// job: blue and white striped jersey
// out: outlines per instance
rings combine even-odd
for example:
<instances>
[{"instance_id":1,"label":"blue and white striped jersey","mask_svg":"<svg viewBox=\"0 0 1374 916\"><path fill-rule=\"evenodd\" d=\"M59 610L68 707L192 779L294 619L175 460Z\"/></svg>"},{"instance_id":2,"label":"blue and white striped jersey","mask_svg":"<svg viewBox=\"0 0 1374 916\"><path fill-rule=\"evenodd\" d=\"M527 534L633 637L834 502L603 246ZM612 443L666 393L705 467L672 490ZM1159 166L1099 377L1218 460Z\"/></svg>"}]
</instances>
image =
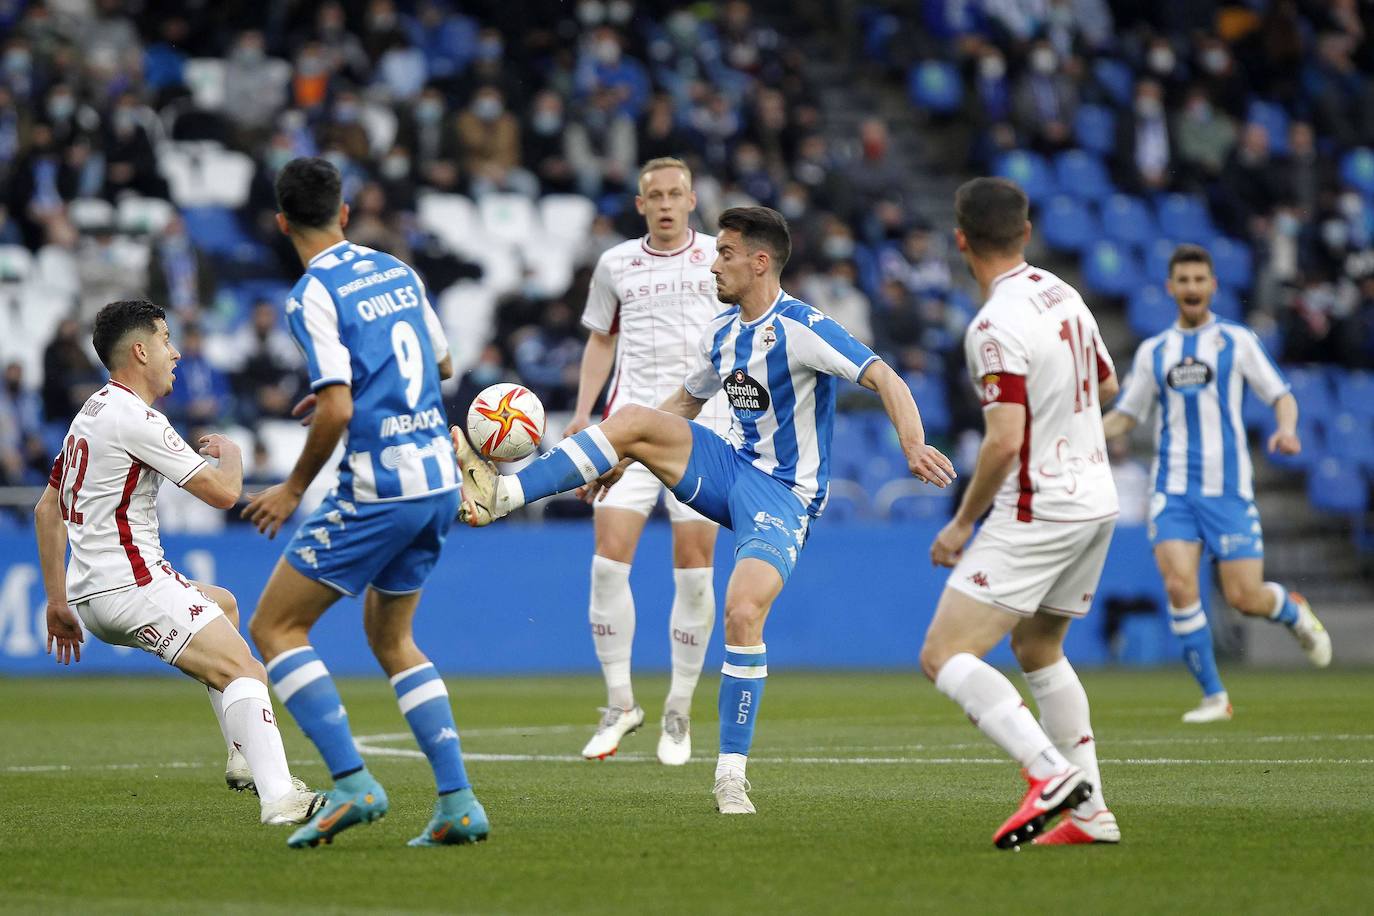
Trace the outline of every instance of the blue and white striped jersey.
<instances>
[{"instance_id":1,"label":"blue and white striped jersey","mask_svg":"<svg viewBox=\"0 0 1374 916\"><path fill-rule=\"evenodd\" d=\"M738 305L713 318L701 340L697 367L690 372L683 386L693 397L708 399L723 388L733 411L729 441L755 467L787 485L800 500L809 516L819 517L828 495L836 378L857 382L865 370L879 358L837 323L817 309L781 291L770 310L753 322L742 322Z\"/></svg>"},{"instance_id":2,"label":"blue and white striped jersey","mask_svg":"<svg viewBox=\"0 0 1374 916\"><path fill-rule=\"evenodd\" d=\"M412 268L391 255L343 241L316 255L291 293L286 310L289 329L305 354L312 391L337 383L351 386L354 406L339 470L338 495L348 501L367 502L414 499L458 487L457 467L448 437L437 363L448 354L448 343L422 283Z\"/></svg>"},{"instance_id":3,"label":"blue and white striped jersey","mask_svg":"<svg viewBox=\"0 0 1374 916\"><path fill-rule=\"evenodd\" d=\"M1130 377L1115 408L1138 420L1145 420L1158 407L1155 423L1156 456L1152 472L1157 492L1201 496L1238 496L1253 500L1252 467L1242 416L1244 386L1248 383L1265 403L1271 404L1291 388L1252 330L1238 323L1216 318L1199 328L1186 330L1176 325L1145 341L1137 352Z\"/></svg>"}]
</instances>

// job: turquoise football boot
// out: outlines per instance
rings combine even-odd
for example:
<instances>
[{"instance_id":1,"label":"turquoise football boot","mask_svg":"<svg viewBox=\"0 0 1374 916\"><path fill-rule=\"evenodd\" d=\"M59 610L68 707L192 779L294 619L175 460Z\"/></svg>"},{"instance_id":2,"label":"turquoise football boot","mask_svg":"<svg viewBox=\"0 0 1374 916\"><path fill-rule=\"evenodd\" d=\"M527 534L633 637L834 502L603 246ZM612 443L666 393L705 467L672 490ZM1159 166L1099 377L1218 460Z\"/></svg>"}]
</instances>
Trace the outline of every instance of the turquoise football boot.
<instances>
[{"instance_id":1,"label":"turquoise football boot","mask_svg":"<svg viewBox=\"0 0 1374 916\"><path fill-rule=\"evenodd\" d=\"M287 842L290 848L314 847L322 843L328 844L339 833L353 826L381 819L388 812L388 798L383 788L366 769L343 778L327 794L327 803L310 821L293 833Z\"/></svg>"},{"instance_id":2,"label":"turquoise football boot","mask_svg":"<svg viewBox=\"0 0 1374 916\"><path fill-rule=\"evenodd\" d=\"M471 787L439 797L436 803L434 814L424 831L407 844L413 847L457 845L486 841L490 827L484 808L476 798Z\"/></svg>"}]
</instances>

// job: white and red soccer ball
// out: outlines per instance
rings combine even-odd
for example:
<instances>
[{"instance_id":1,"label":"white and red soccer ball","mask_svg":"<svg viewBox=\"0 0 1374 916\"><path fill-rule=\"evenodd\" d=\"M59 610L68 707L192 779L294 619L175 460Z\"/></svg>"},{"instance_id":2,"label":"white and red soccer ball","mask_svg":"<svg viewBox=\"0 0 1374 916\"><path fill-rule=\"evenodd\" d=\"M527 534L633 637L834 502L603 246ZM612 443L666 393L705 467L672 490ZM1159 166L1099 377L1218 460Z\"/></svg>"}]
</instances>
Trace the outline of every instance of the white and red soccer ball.
<instances>
[{"instance_id":1,"label":"white and red soccer ball","mask_svg":"<svg viewBox=\"0 0 1374 916\"><path fill-rule=\"evenodd\" d=\"M498 383L485 388L472 402L466 420L466 429L472 445L486 458L498 461L513 461L526 457L535 451L544 433L545 413L543 405L534 393L520 385L509 383Z\"/></svg>"}]
</instances>

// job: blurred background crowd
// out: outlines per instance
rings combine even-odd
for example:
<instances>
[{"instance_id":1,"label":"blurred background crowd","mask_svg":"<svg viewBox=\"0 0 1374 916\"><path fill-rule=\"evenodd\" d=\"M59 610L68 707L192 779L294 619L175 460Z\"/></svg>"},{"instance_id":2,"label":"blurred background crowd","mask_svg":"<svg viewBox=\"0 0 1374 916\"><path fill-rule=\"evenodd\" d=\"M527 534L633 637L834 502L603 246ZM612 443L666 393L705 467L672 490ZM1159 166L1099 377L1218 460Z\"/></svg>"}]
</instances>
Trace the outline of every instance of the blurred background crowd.
<instances>
[{"instance_id":1,"label":"blurred background crowd","mask_svg":"<svg viewBox=\"0 0 1374 916\"><path fill-rule=\"evenodd\" d=\"M105 301L145 294L169 310L182 357L176 389L162 407L179 426L237 428L254 483L281 477L295 459L302 431L286 418L303 389L301 359L283 326L283 299L301 268L273 222L272 177L293 156L323 155L340 167L352 213L349 238L408 259L422 274L454 346L460 378L448 388L451 418L462 418L473 393L496 380L523 380L555 414L572 406L583 337L578 322L592 265L604 248L645 231L632 203L639 162L679 155L694 167L701 230L729 205L766 203L790 219L795 251L784 286L838 319L905 374L933 435L968 462L981 421L963 376L961 333L978 302L949 238L952 188L977 172L1013 176L1033 197L1038 260L1081 286L1099 316L1123 374L1137 342L1172 321L1162 265L1175 242L1198 241L1212 248L1223 284L1217 311L1250 323L1293 370L1313 447L1292 464L1317 481L1361 430L1374 437L1374 304L1374 4L1355 0L727 0L717 3L646 0L369 0L265 3L137 0L0 0L0 360L0 484L41 484L66 424L103 375L89 347L89 320ZM837 429L834 515L890 517L948 512L948 494L914 494L875 403L853 390ZM1144 468L1118 449L1120 479L1137 521L1148 489ZM1353 463L1357 474L1374 471L1374 444ZM1247 423L1262 431L1266 412L1247 408Z\"/></svg>"}]
</instances>

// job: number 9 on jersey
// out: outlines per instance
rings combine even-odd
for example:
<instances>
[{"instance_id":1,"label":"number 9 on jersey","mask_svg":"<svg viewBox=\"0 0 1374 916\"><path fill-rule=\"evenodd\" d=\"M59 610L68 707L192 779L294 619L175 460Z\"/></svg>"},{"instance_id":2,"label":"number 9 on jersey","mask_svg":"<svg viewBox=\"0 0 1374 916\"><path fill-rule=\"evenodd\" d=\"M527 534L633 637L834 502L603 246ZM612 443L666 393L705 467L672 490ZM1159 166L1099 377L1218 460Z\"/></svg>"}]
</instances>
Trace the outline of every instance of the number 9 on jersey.
<instances>
[{"instance_id":1,"label":"number 9 on jersey","mask_svg":"<svg viewBox=\"0 0 1374 916\"><path fill-rule=\"evenodd\" d=\"M526 387L510 383L498 383L485 389L474 399L467 415L466 426L469 439L477 450L485 457L499 461L512 461L526 457L534 451L543 436L545 423L544 407L538 398Z\"/></svg>"}]
</instances>

